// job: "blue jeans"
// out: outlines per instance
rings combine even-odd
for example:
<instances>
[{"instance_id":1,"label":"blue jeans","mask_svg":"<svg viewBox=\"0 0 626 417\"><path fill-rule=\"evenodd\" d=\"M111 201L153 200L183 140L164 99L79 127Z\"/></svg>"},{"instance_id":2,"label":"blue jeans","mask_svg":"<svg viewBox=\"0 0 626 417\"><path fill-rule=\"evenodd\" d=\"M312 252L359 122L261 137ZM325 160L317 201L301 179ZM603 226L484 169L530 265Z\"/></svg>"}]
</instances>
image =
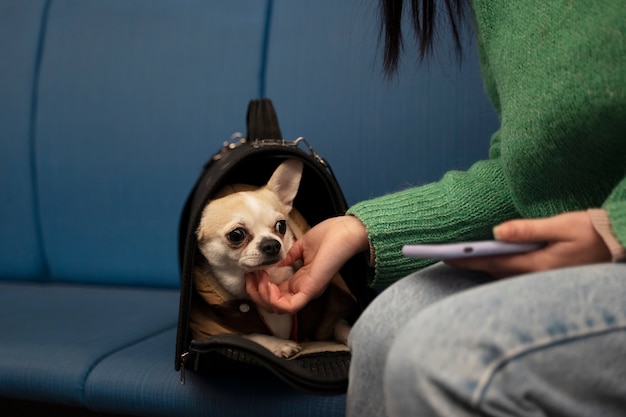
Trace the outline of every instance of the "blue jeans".
<instances>
[{"instance_id":1,"label":"blue jeans","mask_svg":"<svg viewBox=\"0 0 626 417\"><path fill-rule=\"evenodd\" d=\"M350 336L350 345L353 353L347 403L348 417L381 416L517 416L584 417L626 416L626 264L603 264L556 270L492 282L482 273L459 270L440 263L411 275L388 288L369 306L355 325Z\"/></svg>"}]
</instances>

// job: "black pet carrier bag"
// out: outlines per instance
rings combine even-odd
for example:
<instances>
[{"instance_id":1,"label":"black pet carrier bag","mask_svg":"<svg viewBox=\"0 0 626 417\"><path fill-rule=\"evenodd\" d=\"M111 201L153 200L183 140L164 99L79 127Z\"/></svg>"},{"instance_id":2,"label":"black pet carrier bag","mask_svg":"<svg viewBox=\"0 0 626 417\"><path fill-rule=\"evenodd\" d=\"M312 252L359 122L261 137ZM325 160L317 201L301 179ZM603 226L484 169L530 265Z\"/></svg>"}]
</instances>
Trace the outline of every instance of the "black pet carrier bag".
<instances>
[{"instance_id":1,"label":"black pet carrier bag","mask_svg":"<svg viewBox=\"0 0 626 417\"><path fill-rule=\"evenodd\" d=\"M289 142L283 139L271 100L264 99L250 101L247 114L247 133L245 137L236 134L208 161L187 200L181 218L179 233L179 259L182 278L175 367L181 374L183 384L185 369L214 375L220 373L271 372L292 386L312 393L331 394L346 392L351 352L345 345L331 340L305 340L300 343L304 349L293 358L285 359L278 357L262 346L242 336L235 325L232 331L194 339L190 325L190 314L192 307L201 305L212 315L237 315L236 319L245 322L253 311L246 302L245 309L208 305L203 301L194 285L194 269L203 255L199 252L196 234L204 207L225 187L237 184L259 187L265 184L279 164L287 159L296 159L303 162L303 174L293 207L311 227L327 218L344 214L347 209L346 201L329 165L302 137ZM366 287L367 266L365 256L356 256L348 262L339 273L352 304L353 312L348 321L352 323L372 298L372 291Z\"/></svg>"}]
</instances>

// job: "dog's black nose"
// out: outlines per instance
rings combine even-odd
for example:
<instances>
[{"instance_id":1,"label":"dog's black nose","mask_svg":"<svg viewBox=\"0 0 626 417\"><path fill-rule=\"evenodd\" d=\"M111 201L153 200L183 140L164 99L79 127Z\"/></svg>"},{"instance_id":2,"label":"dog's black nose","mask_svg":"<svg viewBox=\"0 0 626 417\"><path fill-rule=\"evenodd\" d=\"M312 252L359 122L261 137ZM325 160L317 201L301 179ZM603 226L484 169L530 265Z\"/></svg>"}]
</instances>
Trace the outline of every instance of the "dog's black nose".
<instances>
[{"instance_id":1,"label":"dog's black nose","mask_svg":"<svg viewBox=\"0 0 626 417\"><path fill-rule=\"evenodd\" d=\"M270 256L274 256L278 254L281 248L281 244L277 239L266 238L261 241L259 247L260 251L265 255Z\"/></svg>"}]
</instances>

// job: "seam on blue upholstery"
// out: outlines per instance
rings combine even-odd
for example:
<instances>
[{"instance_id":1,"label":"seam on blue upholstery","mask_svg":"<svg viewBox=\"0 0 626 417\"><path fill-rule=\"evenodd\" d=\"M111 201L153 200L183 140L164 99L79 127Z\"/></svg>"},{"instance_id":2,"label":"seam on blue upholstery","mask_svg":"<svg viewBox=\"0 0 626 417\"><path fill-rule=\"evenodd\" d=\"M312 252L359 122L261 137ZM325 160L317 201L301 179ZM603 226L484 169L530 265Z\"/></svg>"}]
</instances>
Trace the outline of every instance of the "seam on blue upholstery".
<instances>
[{"instance_id":1,"label":"seam on blue upholstery","mask_svg":"<svg viewBox=\"0 0 626 417\"><path fill-rule=\"evenodd\" d=\"M177 323L175 323L163 328L155 331L141 338L137 339L117 348L105 353L100 358L95 358L91 366L87 370L85 374L80 388L82 395L81 394L82 403L89 409L89 405L86 400L86 387L91 374L95 368L108 358L126 349L128 349L150 339L173 330L177 329ZM176 358L173 351L171 367L174 376L175 368L174 366Z\"/></svg>"},{"instance_id":2,"label":"seam on blue upholstery","mask_svg":"<svg viewBox=\"0 0 626 417\"><path fill-rule=\"evenodd\" d=\"M264 98L266 93L266 83L268 59L270 44L274 0L268 0L266 7L264 31L263 35L261 53L261 58L259 74L259 98Z\"/></svg>"},{"instance_id":3,"label":"seam on blue upholstery","mask_svg":"<svg viewBox=\"0 0 626 417\"><path fill-rule=\"evenodd\" d=\"M36 152L36 127L38 104L40 76L49 12L51 6L52 0L46 0L42 11L38 41L35 59L35 63L33 75L29 129L29 159L32 185L33 211L35 231L37 238L38 248L42 261L42 275L46 277L50 277L50 269L44 242L41 214L41 208L39 196L39 183Z\"/></svg>"}]
</instances>

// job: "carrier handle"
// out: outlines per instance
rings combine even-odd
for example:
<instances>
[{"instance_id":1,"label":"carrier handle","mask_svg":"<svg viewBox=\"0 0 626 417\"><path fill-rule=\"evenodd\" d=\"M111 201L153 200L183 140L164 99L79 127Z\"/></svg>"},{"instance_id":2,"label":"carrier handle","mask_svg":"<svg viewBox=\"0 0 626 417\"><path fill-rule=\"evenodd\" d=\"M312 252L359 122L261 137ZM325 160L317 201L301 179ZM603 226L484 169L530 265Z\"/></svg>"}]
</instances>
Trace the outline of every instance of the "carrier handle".
<instances>
[{"instance_id":1,"label":"carrier handle","mask_svg":"<svg viewBox=\"0 0 626 417\"><path fill-rule=\"evenodd\" d=\"M270 99L259 99L257 100L251 100L248 106L246 119L247 121L247 134L246 136L250 141L268 139L282 139L282 135L279 124L276 112Z\"/></svg>"}]
</instances>

